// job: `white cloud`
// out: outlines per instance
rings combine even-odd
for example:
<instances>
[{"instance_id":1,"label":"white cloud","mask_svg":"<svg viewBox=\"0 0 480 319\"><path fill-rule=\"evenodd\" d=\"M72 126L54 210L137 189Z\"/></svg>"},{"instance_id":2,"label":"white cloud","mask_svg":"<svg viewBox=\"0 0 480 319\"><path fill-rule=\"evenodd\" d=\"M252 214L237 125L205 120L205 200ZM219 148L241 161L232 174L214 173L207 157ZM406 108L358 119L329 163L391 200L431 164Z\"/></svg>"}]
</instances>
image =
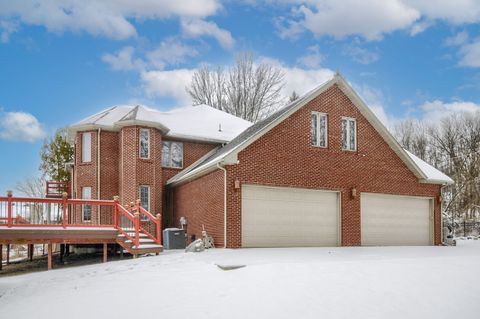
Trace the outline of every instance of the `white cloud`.
<instances>
[{"instance_id":1,"label":"white cloud","mask_svg":"<svg viewBox=\"0 0 480 319\"><path fill-rule=\"evenodd\" d=\"M209 36L215 38L222 47L229 49L233 47L235 42L230 32L219 27L216 23L202 20L200 19L186 19L182 19L181 24L183 34L188 37L195 38L203 36Z\"/></svg>"},{"instance_id":2,"label":"white cloud","mask_svg":"<svg viewBox=\"0 0 480 319\"><path fill-rule=\"evenodd\" d=\"M319 68L321 63L324 59L324 57L320 52L320 50L319 45L315 45L307 48L307 54L302 56L297 59L297 63L304 66L308 68Z\"/></svg>"},{"instance_id":3,"label":"white cloud","mask_svg":"<svg viewBox=\"0 0 480 319\"><path fill-rule=\"evenodd\" d=\"M308 5L302 5L299 9L303 16L298 22L306 29L310 31L317 37L328 35L338 38L342 38L351 35L359 35L369 40L380 40L384 34L400 29L406 28L420 18L420 13L413 8L406 6L401 0L365 0L363 1L351 0L338 1L334 0L320 0L316 1L308 1Z\"/></svg>"},{"instance_id":4,"label":"white cloud","mask_svg":"<svg viewBox=\"0 0 480 319\"><path fill-rule=\"evenodd\" d=\"M18 27L18 23L14 22L15 21L0 20L0 43L5 43L9 42L10 36L13 33L17 31Z\"/></svg>"},{"instance_id":5,"label":"white cloud","mask_svg":"<svg viewBox=\"0 0 480 319\"><path fill-rule=\"evenodd\" d=\"M204 17L214 14L221 6L218 0L184 0L180 1L160 0L104 0L100 1L92 0L44 0L40 1L32 0L18 0L14 1L0 1L0 18L31 25L44 26L48 31L60 33L65 31L84 32L98 36L104 36L116 39L125 39L136 35L136 29L130 20L160 19L173 16L188 17Z\"/></svg>"},{"instance_id":6,"label":"white cloud","mask_svg":"<svg viewBox=\"0 0 480 319\"><path fill-rule=\"evenodd\" d=\"M449 37L445 39L444 44L447 46L457 46L465 44L469 40L469 36L468 32L464 31L458 33L453 36Z\"/></svg>"},{"instance_id":7,"label":"white cloud","mask_svg":"<svg viewBox=\"0 0 480 319\"><path fill-rule=\"evenodd\" d=\"M424 31L438 20L446 22L453 25L457 25L480 22L480 1L474 0L438 0L434 1L428 0L365 0L361 1L355 0L306 0L302 1L296 0L285 0L280 3L293 5L290 18L281 17L276 20L277 28L281 37L296 37L305 30L308 30L318 37L327 35L339 38L355 35L360 36L368 40L379 40L386 34L400 30L409 30L410 35L414 36Z\"/></svg>"},{"instance_id":8,"label":"white cloud","mask_svg":"<svg viewBox=\"0 0 480 319\"><path fill-rule=\"evenodd\" d=\"M145 71L141 72L140 77L146 94L150 97L170 97L175 99L178 104L183 105L187 105L191 104L191 99L185 89L190 83L195 70L196 69L174 69L176 70L160 71Z\"/></svg>"},{"instance_id":9,"label":"white cloud","mask_svg":"<svg viewBox=\"0 0 480 319\"><path fill-rule=\"evenodd\" d=\"M113 70L132 70L142 68L144 67L144 62L140 59L134 59L133 56L135 50L132 46L127 46L112 54L110 53L104 54L101 59L106 63L110 65Z\"/></svg>"},{"instance_id":10,"label":"white cloud","mask_svg":"<svg viewBox=\"0 0 480 319\"><path fill-rule=\"evenodd\" d=\"M459 53L461 57L459 63L459 65L467 67L480 67L480 39L477 39L471 43L465 44L461 46Z\"/></svg>"},{"instance_id":11,"label":"white cloud","mask_svg":"<svg viewBox=\"0 0 480 319\"><path fill-rule=\"evenodd\" d=\"M24 112L2 112L0 122L0 139L10 140L15 141L22 141L33 142L40 139L44 138L46 134L42 126L36 118L32 114Z\"/></svg>"},{"instance_id":12,"label":"white cloud","mask_svg":"<svg viewBox=\"0 0 480 319\"><path fill-rule=\"evenodd\" d=\"M187 45L174 38L170 38L161 42L159 46L146 54L148 61L151 66L156 68L163 69L168 65L177 65L180 63L184 62L187 57L192 57L197 55L198 51L192 46Z\"/></svg>"},{"instance_id":13,"label":"white cloud","mask_svg":"<svg viewBox=\"0 0 480 319\"><path fill-rule=\"evenodd\" d=\"M445 102L440 100L434 100L432 101L428 101L422 104L419 108L423 112L422 116L423 120L435 123L439 121L446 116L459 112L471 112L471 113L480 111L480 105L472 102L462 101Z\"/></svg>"},{"instance_id":14,"label":"white cloud","mask_svg":"<svg viewBox=\"0 0 480 319\"><path fill-rule=\"evenodd\" d=\"M293 91L300 95L304 94L332 78L335 72L327 68L311 69L306 69L295 67L287 67L283 66L282 69L285 75L285 85L283 89L283 96L290 96Z\"/></svg>"},{"instance_id":15,"label":"white cloud","mask_svg":"<svg viewBox=\"0 0 480 319\"><path fill-rule=\"evenodd\" d=\"M378 60L380 57L379 53L374 51L368 50L359 46L359 45L354 44L350 44L343 47L342 54L349 56L355 61L362 64L367 65L365 64L370 64Z\"/></svg>"}]
</instances>

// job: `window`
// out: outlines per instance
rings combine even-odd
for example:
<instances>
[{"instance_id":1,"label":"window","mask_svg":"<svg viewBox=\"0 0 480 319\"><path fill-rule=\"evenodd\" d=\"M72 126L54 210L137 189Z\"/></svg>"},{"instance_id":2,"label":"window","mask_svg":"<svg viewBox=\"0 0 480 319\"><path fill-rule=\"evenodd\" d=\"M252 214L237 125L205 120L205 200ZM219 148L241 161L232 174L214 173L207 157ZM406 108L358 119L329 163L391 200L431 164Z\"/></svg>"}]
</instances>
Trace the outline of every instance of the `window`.
<instances>
[{"instance_id":1,"label":"window","mask_svg":"<svg viewBox=\"0 0 480 319\"><path fill-rule=\"evenodd\" d=\"M356 120L352 118L342 118L341 124L342 128L342 149L344 150L348 150L355 151L357 148L356 137L357 139L356 132Z\"/></svg>"},{"instance_id":2,"label":"window","mask_svg":"<svg viewBox=\"0 0 480 319\"><path fill-rule=\"evenodd\" d=\"M150 186L142 185L141 185L139 190L140 196L140 206L146 210L146 211L150 212ZM142 220L148 220L148 216L147 218L144 214L140 214Z\"/></svg>"},{"instance_id":3,"label":"window","mask_svg":"<svg viewBox=\"0 0 480 319\"><path fill-rule=\"evenodd\" d=\"M92 218L92 205L86 204L85 203L82 207L82 216L83 222L91 222ZM82 199L91 199L91 187L83 187L82 190Z\"/></svg>"},{"instance_id":4,"label":"window","mask_svg":"<svg viewBox=\"0 0 480 319\"><path fill-rule=\"evenodd\" d=\"M92 145L91 144L91 140L92 134L90 133L83 133L82 136L82 162L86 163L87 162L91 162L91 149Z\"/></svg>"},{"instance_id":5,"label":"window","mask_svg":"<svg viewBox=\"0 0 480 319\"><path fill-rule=\"evenodd\" d=\"M177 142L163 141L162 144L162 167L183 168L183 143Z\"/></svg>"},{"instance_id":6,"label":"window","mask_svg":"<svg viewBox=\"0 0 480 319\"><path fill-rule=\"evenodd\" d=\"M311 112L311 145L326 148L328 143L328 121L327 114L315 112Z\"/></svg>"},{"instance_id":7,"label":"window","mask_svg":"<svg viewBox=\"0 0 480 319\"><path fill-rule=\"evenodd\" d=\"M148 159L151 157L149 156L150 150L150 130L148 129L140 129L139 152L139 154L140 158L144 159Z\"/></svg>"}]
</instances>

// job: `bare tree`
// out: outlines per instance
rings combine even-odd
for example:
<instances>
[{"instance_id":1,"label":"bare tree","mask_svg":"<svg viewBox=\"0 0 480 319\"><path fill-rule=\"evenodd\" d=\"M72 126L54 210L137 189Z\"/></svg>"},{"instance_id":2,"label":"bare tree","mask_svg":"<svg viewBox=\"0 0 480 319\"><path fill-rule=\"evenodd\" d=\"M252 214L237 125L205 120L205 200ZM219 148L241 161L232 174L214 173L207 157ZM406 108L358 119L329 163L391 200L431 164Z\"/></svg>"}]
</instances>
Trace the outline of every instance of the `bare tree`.
<instances>
[{"instance_id":1,"label":"bare tree","mask_svg":"<svg viewBox=\"0 0 480 319\"><path fill-rule=\"evenodd\" d=\"M21 182L17 183L15 188L21 195L26 197L41 198L45 196L45 179L42 177L30 177ZM40 203L25 203L26 206L24 207L29 213L30 222L35 224L39 224L42 220L44 215L44 205Z\"/></svg>"},{"instance_id":2,"label":"bare tree","mask_svg":"<svg viewBox=\"0 0 480 319\"><path fill-rule=\"evenodd\" d=\"M265 62L255 63L254 56L252 53L246 52L238 55L234 66L226 70L218 66L213 69L206 65L202 67L194 73L190 86L186 88L195 105L206 104L249 121L255 122L265 117L278 108L282 100L281 91L284 85L284 75L280 68L271 63Z\"/></svg>"},{"instance_id":3,"label":"bare tree","mask_svg":"<svg viewBox=\"0 0 480 319\"><path fill-rule=\"evenodd\" d=\"M406 120L395 127L394 134L402 146L447 174L454 180L454 184L443 187L444 212L453 221L458 218L468 220L478 216L480 205L480 113L462 113L450 115L444 118L436 125L428 125L417 120Z\"/></svg>"}]
</instances>

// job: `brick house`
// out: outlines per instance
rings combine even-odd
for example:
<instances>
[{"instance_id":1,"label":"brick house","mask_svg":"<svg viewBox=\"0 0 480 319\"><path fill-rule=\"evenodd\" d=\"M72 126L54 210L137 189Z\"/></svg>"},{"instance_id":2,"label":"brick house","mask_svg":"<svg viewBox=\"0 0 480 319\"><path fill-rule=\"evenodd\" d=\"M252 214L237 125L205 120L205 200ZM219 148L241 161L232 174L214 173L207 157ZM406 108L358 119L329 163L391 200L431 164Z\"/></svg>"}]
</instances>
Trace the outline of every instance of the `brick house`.
<instances>
[{"instance_id":1,"label":"brick house","mask_svg":"<svg viewBox=\"0 0 480 319\"><path fill-rule=\"evenodd\" d=\"M75 198L110 199L117 194L123 204L140 198L142 206L154 213L162 213L163 227L178 226L180 217L187 218L188 235L199 238L203 227L213 236L218 247L334 246L379 245L428 245L441 243L441 186L453 182L450 178L402 148L383 125L341 76L337 76L258 123L253 124L207 106L197 106L161 112L140 106L118 106L94 115L70 127L69 136L75 144L75 159L72 185ZM81 218L104 219L111 218L90 210Z\"/></svg>"}]
</instances>

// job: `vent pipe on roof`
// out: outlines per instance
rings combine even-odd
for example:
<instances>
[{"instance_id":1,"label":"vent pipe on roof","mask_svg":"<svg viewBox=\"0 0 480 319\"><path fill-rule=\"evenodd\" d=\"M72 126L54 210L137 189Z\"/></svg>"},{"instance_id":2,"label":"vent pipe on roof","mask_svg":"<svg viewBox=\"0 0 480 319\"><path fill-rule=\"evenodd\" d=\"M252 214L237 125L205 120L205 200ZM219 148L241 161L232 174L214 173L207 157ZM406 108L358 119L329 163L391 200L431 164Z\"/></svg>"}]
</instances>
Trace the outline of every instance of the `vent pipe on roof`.
<instances>
[{"instance_id":1,"label":"vent pipe on roof","mask_svg":"<svg viewBox=\"0 0 480 319\"><path fill-rule=\"evenodd\" d=\"M219 127L218 131L221 132L222 132L221 123L219 123Z\"/></svg>"}]
</instances>

